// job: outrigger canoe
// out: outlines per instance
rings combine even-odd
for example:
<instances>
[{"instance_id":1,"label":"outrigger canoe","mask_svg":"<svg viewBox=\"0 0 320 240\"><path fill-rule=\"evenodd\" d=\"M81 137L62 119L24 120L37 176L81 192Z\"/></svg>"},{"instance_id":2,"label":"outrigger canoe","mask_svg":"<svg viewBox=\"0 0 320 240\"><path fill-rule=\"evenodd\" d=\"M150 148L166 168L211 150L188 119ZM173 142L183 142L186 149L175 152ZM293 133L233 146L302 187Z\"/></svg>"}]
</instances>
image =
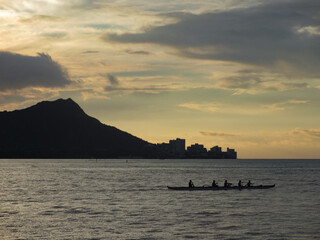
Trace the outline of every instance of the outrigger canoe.
<instances>
[{"instance_id":1,"label":"outrigger canoe","mask_svg":"<svg viewBox=\"0 0 320 240\"><path fill-rule=\"evenodd\" d=\"M199 187L175 187L167 186L168 189L173 190L178 190L182 191L184 190L191 191L208 190L213 190L211 191L220 190L236 190L249 189L247 190L256 189L267 189L275 187L275 184L271 185L259 185L253 186L247 187L249 186L244 186L240 187L236 186L222 187L224 186L218 187L205 186Z\"/></svg>"}]
</instances>

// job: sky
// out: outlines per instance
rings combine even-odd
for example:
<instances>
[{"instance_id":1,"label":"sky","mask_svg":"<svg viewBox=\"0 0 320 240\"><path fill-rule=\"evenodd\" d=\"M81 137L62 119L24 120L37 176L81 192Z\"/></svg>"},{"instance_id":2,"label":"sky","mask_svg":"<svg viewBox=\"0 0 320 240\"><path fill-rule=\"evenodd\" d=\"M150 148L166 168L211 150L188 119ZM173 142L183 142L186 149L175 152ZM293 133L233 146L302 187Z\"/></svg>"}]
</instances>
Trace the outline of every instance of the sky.
<instances>
[{"instance_id":1,"label":"sky","mask_svg":"<svg viewBox=\"0 0 320 240\"><path fill-rule=\"evenodd\" d=\"M219 144L224 150L228 147L236 149L239 158L320 158L320 0L314 0L222 0L161 0L157 1L135 0L0 0L0 111L22 109L41 101L62 98L71 98L81 106L85 112L106 124L111 125L153 143L167 142L171 139L184 138L188 146L195 143L202 143L208 149Z\"/></svg>"}]
</instances>

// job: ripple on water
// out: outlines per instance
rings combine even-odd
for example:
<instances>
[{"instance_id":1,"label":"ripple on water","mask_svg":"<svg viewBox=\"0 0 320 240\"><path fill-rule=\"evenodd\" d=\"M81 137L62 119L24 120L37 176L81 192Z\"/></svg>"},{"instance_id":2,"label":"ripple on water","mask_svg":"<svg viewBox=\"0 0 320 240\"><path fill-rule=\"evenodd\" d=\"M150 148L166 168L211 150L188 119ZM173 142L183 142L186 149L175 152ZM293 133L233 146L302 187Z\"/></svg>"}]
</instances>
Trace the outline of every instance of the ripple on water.
<instances>
[{"instance_id":1,"label":"ripple on water","mask_svg":"<svg viewBox=\"0 0 320 240\"><path fill-rule=\"evenodd\" d=\"M43 211L45 212L40 213L40 215L47 216L55 215L57 213L54 211Z\"/></svg>"},{"instance_id":2,"label":"ripple on water","mask_svg":"<svg viewBox=\"0 0 320 240\"><path fill-rule=\"evenodd\" d=\"M223 160L211 161L206 160L188 161L170 160L162 161L150 160L132 160L132 166L117 160L102 160L97 163L85 160L33 160L40 168L26 168L19 161L4 170L0 168L1 183L3 187L0 197L0 238L5 239L127 239L235 239L257 240L302 239L316 239L319 235L319 213L320 201L318 180L320 171L316 165L313 169L291 169L281 162L279 169L276 161L272 161L272 169L268 161L260 162L242 160L236 161ZM215 193L209 192L176 192L165 189L167 185L184 185L190 178L206 184L212 177L221 181L226 178L233 182L248 176L257 183L276 183L279 188L263 191L223 191ZM286 184L298 179L303 188ZM9 161L8 166L16 160ZM207 167L214 165L214 169ZM253 164L258 168L252 168Z\"/></svg>"},{"instance_id":3,"label":"ripple on water","mask_svg":"<svg viewBox=\"0 0 320 240\"><path fill-rule=\"evenodd\" d=\"M1 214L8 215L14 215L19 214L19 211L4 211L0 213L3 213Z\"/></svg>"},{"instance_id":4,"label":"ripple on water","mask_svg":"<svg viewBox=\"0 0 320 240\"><path fill-rule=\"evenodd\" d=\"M195 214L205 217L214 216L220 215L222 213L219 211L201 211Z\"/></svg>"},{"instance_id":5,"label":"ripple on water","mask_svg":"<svg viewBox=\"0 0 320 240\"><path fill-rule=\"evenodd\" d=\"M90 212L90 209L86 208L70 208L66 210L65 209L64 213L69 214L82 214Z\"/></svg>"},{"instance_id":6,"label":"ripple on water","mask_svg":"<svg viewBox=\"0 0 320 240\"><path fill-rule=\"evenodd\" d=\"M56 205L51 207L54 209L63 209L68 208L66 206Z\"/></svg>"}]
</instances>

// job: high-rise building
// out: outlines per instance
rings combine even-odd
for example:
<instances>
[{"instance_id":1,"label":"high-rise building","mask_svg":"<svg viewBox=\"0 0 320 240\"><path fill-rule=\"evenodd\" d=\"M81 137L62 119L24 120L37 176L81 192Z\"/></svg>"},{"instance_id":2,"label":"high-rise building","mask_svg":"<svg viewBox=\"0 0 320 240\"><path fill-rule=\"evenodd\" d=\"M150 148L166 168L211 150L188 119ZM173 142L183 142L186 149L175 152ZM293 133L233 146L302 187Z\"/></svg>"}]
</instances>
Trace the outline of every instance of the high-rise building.
<instances>
[{"instance_id":1,"label":"high-rise building","mask_svg":"<svg viewBox=\"0 0 320 240\"><path fill-rule=\"evenodd\" d=\"M182 139L178 138L174 140L170 140L169 143L165 143L157 144L158 149L160 158L185 158L185 139Z\"/></svg>"},{"instance_id":2,"label":"high-rise building","mask_svg":"<svg viewBox=\"0 0 320 240\"><path fill-rule=\"evenodd\" d=\"M227 155L226 153L227 157L227 158L232 159L237 159L237 151L236 153L235 149L233 149L227 148Z\"/></svg>"},{"instance_id":3,"label":"high-rise building","mask_svg":"<svg viewBox=\"0 0 320 240\"><path fill-rule=\"evenodd\" d=\"M186 155L187 153L187 158L206 158L208 156L207 149L203 147L205 146L197 143L187 147Z\"/></svg>"},{"instance_id":4,"label":"high-rise building","mask_svg":"<svg viewBox=\"0 0 320 240\"><path fill-rule=\"evenodd\" d=\"M217 146L213 146L215 147L212 147L208 153L209 157L216 159L223 158L222 156L222 152L221 147Z\"/></svg>"},{"instance_id":5,"label":"high-rise building","mask_svg":"<svg viewBox=\"0 0 320 240\"><path fill-rule=\"evenodd\" d=\"M185 156L185 139L176 138L178 139L174 140L170 140L169 143L171 147L173 155L175 156L173 157L180 158L184 158Z\"/></svg>"}]
</instances>

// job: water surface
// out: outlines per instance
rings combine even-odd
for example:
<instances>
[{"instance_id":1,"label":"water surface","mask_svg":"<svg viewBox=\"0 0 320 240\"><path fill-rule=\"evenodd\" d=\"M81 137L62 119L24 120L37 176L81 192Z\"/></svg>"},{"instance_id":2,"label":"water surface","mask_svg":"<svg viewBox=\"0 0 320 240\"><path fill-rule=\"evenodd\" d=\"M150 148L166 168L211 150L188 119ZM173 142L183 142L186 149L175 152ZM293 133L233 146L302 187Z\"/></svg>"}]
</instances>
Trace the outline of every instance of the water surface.
<instances>
[{"instance_id":1,"label":"water surface","mask_svg":"<svg viewBox=\"0 0 320 240\"><path fill-rule=\"evenodd\" d=\"M112 160L13 160L0 160L0 239L265 239L319 239L320 233L320 160L131 160L122 159ZM186 186L191 178L196 186L209 184L215 179L221 185L226 178L235 185L240 178L244 181L250 180L256 184L276 184L276 188L263 190L203 191L168 191L166 185Z\"/></svg>"}]
</instances>

